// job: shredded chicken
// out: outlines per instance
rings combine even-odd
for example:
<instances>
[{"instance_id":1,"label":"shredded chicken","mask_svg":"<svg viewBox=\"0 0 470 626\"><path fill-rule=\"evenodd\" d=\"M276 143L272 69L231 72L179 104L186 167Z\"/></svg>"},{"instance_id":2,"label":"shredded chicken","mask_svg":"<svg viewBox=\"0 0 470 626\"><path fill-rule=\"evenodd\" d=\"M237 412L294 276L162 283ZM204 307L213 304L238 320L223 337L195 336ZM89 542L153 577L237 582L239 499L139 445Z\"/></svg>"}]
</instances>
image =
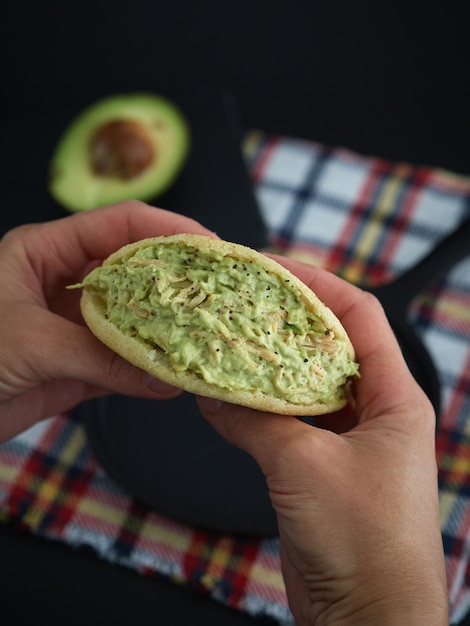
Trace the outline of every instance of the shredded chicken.
<instances>
[{"instance_id":1,"label":"shredded chicken","mask_svg":"<svg viewBox=\"0 0 470 626\"><path fill-rule=\"evenodd\" d=\"M213 259L204 266L202 260L187 256L176 261L171 252L168 257L158 258L133 257L126 262L130 269L118 292L114 292L114 308L118 299L139 318L146 319L152 317L156 322L154 331L146 330L152 326L142 326L142 337L170 354L175 369L197 368L198 373L207 380L219 381L225 375L224 386L242 385L255 390L266 384L280 397L308 403L331 393L330 368L331 356L342 350L342 344L320 319L306 309L295 292L282 282L277 285L272 275L268 276L260 266L254 267L250 276L245 264L229 259L221 270L214 270ZM132 293L132 281L140 267L146 278L140 285L141 296L127 300L126 290ZM244 370L250 373L244 376L238 374ZM139 324L133 319L134 331ZM123 273L127 271L123 263Z\"/></svg>"},{"instance_id":2,"label":"shredded chicken","mask_svg":"<svg viewBox=\"0 0 470 626\"><path fill-rule=\"evenodd\" d=\"M143 309L133 300L131 300L127 305L127 307L138 315L139 317L144 318L148 318L149 316L149 312L144 309Z\"/></svg>"}]
</instances>

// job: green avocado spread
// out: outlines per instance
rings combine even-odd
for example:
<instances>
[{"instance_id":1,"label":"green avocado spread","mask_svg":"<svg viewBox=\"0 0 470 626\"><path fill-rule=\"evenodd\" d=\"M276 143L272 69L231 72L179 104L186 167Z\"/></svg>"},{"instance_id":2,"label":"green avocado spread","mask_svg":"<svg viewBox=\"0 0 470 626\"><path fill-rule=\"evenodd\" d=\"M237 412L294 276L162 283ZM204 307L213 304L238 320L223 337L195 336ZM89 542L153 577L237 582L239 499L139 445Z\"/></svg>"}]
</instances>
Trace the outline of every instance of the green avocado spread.
<instances>
[{"instance_id":1,"label":"green avocado spread","mask_svg":"<svg viewBox=\"0 0 470 626\"><path fill-rule=\"evenodd\" d=\"M147 246L118 263L95 268L81 284L101 293L107 319L121 331L147 343L151 349L165 351L175 371L193 371L209 384L234 391L259 391L293 403L305 405L316 403L328 404L343 399L348 378L357 374L359 366L348 356L346 346L306 305L299 291L289 281L266 270L256 262L239 260L213 252L201 252L183 243L171 242Z\"/></svg>"}]
</instances>

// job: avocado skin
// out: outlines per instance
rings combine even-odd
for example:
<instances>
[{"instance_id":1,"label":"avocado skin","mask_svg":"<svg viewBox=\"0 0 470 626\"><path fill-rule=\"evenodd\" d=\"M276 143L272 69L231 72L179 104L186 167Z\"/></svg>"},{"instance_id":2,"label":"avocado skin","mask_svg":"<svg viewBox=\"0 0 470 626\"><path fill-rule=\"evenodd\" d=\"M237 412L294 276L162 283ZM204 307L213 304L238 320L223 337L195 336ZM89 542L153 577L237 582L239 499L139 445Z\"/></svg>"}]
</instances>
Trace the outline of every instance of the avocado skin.
<instances>
[{"instance_id":1,"label":"avocado skin","mask_svg":"<svg viewBox=\"0 0 470 626\"><path fill-rule=\"evenodd\" d=\"M179 108L167 98L150 93L118 94L102 99L89 106L72 121L59 139L49 164L48 189L55 200L66 209L72 212L84 211L130 199L150 201L168 189L176 180L186 161L190 146L190 131L189 122ZM97 174L93 170L90 153L90 143L97 130L112 120L127 120L136 121L146 129L154 150L155 158L152 164L143 172L131 179L122 179Z\"/></svg>"}]
</instances>

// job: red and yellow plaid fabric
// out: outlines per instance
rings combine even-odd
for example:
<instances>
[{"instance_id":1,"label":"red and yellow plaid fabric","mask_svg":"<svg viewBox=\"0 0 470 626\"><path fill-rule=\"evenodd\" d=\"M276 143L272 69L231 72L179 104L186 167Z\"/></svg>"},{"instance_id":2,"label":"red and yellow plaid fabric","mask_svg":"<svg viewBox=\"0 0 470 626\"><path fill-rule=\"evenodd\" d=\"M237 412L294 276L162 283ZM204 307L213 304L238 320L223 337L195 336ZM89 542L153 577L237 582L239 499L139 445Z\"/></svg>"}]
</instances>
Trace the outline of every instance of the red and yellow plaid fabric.
<instances>
[{"instance_id":1,"label":"red and yellow plaid fabric","mask_svg":"<svg viewBox=\"0 0 470 626\"><path fill-rule=\"evenodd\" d=\"M243 612L274 619L281 624L292 624L280 571L277 539L246 539L214 534L185 526L140 504L113 482L98 464L89 447L82 425L72 416L55 416L0 447L0 518L40 536L69 544L91 548L99 557L148 575L157 573ZM470 179L432 168L392 162L314 143L252 132L246 138L244 149L261 209L274 250L326 267L354 283L373 284L389 280L411 266L470 213ZM470 607L470 258L457 266L447 277L415 300L409 315L435 359L443 385L443 406L436 438L439 467L442 535L446 554L452 624L457 622Z\"/></svg>"}]
</instances>

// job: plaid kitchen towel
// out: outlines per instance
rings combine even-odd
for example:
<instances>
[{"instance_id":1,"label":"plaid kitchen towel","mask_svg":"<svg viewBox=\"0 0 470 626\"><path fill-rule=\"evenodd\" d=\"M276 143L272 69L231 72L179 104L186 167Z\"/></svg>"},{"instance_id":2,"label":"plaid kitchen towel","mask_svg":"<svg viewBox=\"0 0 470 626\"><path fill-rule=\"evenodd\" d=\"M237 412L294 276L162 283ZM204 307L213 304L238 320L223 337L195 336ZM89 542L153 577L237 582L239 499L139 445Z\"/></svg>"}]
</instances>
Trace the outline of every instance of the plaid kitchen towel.
<instances>
[{"instance_id":1,"label":"plaid kitchen towel","mask_svg":"<svg viewBox=\"0 0 470 626\"><path fill-rule=\"evenodd\" d=\"M211 596L215 601L286 626L293 623L287 604L281 575L277 539L242 538L220 535L185 526L144 506L112 481L97 462L89 446L82 425L72 416L63 415L50 418L0 447L0 519L42 537L93 550L99 557L148 575L162 574L172 581ZM310 142L252 132L246 138L244 149L273 250L325 267L355 283L375 284L390 280L412 266L444 236L470 214L470 179L432 168L390 162ZM470 259L466 259L414 301L409 316L434 358L443 384L443 404L436 437L439 468L442 536L445 548L452 624L459 622L470 606Z\"/></svg>"}]
</instances>

